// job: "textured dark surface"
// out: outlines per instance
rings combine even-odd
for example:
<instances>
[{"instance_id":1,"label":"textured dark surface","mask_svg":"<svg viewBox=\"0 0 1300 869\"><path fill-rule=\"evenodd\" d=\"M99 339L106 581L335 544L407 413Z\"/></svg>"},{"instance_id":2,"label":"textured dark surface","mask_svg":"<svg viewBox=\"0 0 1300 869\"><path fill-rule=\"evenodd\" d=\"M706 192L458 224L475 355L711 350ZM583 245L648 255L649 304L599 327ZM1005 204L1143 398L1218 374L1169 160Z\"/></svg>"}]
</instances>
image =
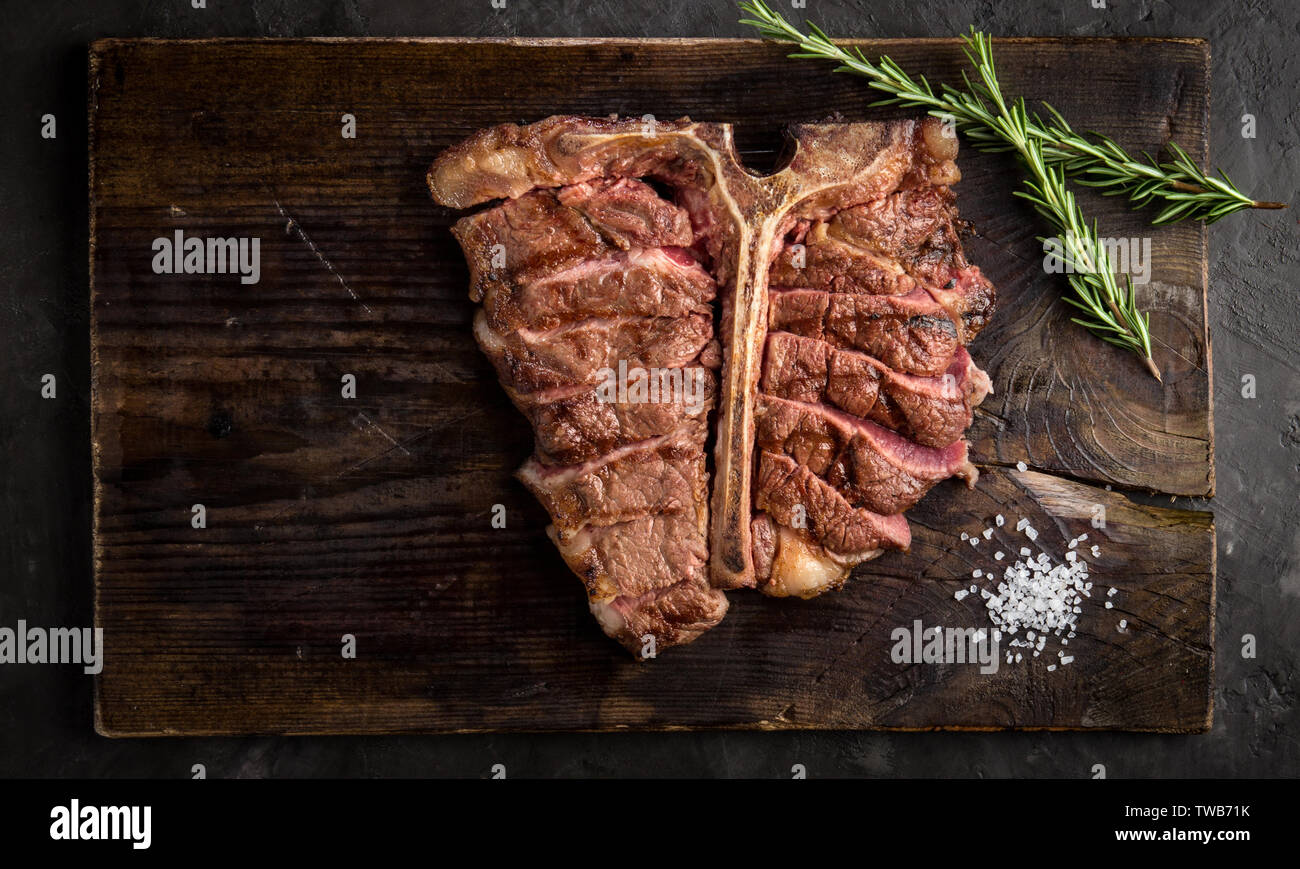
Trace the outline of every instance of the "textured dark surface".
<instances>
[{"instance_id":1,"label":"textured dark surface","mask_svg":"<svg viewBox=\"0 0 1300 869\"><path fill-rule=\"evenodd\" d=\"M513 775L787 775L791 763L805 763L811 775L1087 775L1094 763L1105 763L1110 776L1295 774L1294 710L1297 478L1300 465L1299 379L1289 342L1295 327L1296 219L1290 213L1238 215L1211 229L1211 330L1216 352L1218 495L1212 504L1219 530L1218 688L1213 732L1203 737L933 734L741 734L140 742L107 742L91 734L89 680L71 668L12 667L2 670L4 773L186 776L192 762L206 762L210 775L484 774L493 763L505 763ZM1 438L7 461L1 520L5 544L0 610L6 622L22 617L48 624L89 623L89 488L84 177L84 48L98 36L311 35L516 35L741 36L730 2L510 4L503 12L477 1L462 9L333 4L315 13L277 3L192 11L181 4L136 9L123 4L22 7L11 13L12 28L24 36L6 57L4 93L15 119L0 135L5 158L5 356ZM1211 154L1245 188L1293 203L1298 158L1293 141L1298 12L1284 4L1237 7L1115 3L1103 12L1083 3L1035 13L1036 4L813 4L807 12L837 36L942 36L971 22L998 35L1150 35L1207 37L1213 50ZM60 398L40 401L37 384L45 371L60 375ZM43 141L35 131L45 111L59 115L59 139ZM1245 632L1258 638L1259 658L1244 661L1238 652ZM1242 112L1257 117L1258 139L1240 138ZM1241 378L1250 373L1258 380L1258 398L1241 398Z\"/></svg>"}]
</instances>

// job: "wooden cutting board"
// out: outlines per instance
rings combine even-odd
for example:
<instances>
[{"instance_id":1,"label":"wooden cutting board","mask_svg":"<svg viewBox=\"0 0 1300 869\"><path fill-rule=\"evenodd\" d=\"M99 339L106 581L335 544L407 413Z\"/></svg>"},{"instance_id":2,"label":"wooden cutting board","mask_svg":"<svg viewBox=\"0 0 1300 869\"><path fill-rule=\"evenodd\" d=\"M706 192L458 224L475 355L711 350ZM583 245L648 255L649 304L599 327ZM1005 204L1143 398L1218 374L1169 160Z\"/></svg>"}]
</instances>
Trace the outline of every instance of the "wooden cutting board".
<instances>
[{"instance_id":1,"label":"wooden cutting board","mask_svg":"<svg viewBox=\"0 0 1300 869\"><path fill-rule=\"evenodd\" d=\"M734 122L747 160L770 166L783 123L887 117L863 82L757 42L730 40L436 40L99 41L90 49L95 624L105 629L106 663L97 683L97 730L109 735L713 728L1083 728L1202 731L1211 723L1215 536L1211 514L1166 508L1130 492L1209 496L1214 488L1204 228L1192 224L1156 229L1115 201L1082 197L1106 236L1152 239L1151 282L1141 287L1165 384L1069 322L1060 279L1043 274L1039 224L1011 194L1019 178L1009 158L963 151L959 207L978 232L967 251L999 287L999 313L970 349L996 385L971 430L972 456L984 472L975 491L943 483L912 511L914 547L867 564L844 590L807 603L733 592L731 615L701 640L642 665L602 635L586 611L583 592L544 536L545 513L510 475L530 451L530 436L471 339L466 267L447 229L454 215L430 204L423 173L437 151L483 126L561 113L647 115ZM1207 158L1208 45L1196 40L1002 40L996 50L1006 90L1053 102L1080 129L1102 129L1133 150L1156 150L1171 137L1198 159ZM1026 545L1011 525L1023 515L1041 532L1038 543L1060 559L1070 538L1085 532L1102 548L1068 664L1048 672L1049 655L982 674L973 666L894 663L891 634L898 627L988 625L978 595L956 600L974 568L992 568L992 551ZM244 285L236 275L155 274L153 241L184 235L260 238L260 282ZM961 48L953 39L858 43L936 81L958 81ZM990 542L972 549L958 534L983 530L999 512L1010 520ZM496 504L506 508L506 529L490 524ZM355 399L341 394L346 375L355 377ZM344 114L355 119L355 138L343 137ZM206 527L194 528L194 505L203 504Z\"/></svg>"}]
</instances>

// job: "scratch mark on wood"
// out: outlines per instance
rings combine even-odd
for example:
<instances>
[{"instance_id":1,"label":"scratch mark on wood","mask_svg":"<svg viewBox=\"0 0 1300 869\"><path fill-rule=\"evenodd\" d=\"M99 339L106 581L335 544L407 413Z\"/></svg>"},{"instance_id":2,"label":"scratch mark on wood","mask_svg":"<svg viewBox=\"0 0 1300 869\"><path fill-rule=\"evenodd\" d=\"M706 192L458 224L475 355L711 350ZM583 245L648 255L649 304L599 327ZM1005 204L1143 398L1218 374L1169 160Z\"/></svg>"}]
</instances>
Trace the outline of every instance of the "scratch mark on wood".
<instances>
[{"instance_id":1,"label":"scratch mark on wood","mask_svg":"<svg viewBox=\"0 0 1300 869\"><path fill-rule=\"evenodd\" d=\"M390 435L380 426L372 420L364 413L358 413L354 420L354 426L359 418L365 425L373 429L392 444L396 448L400 450L407 456L411 455L404 445ZM361 428L361 426L356 427Z\"/></svg>"},{"instance_id":2,"label":"scratch mark on wood","mask_svg":"<svg viewBox=\"0 0 1300 869\"><path fill-rule=\"evenodd\" d=\"M358 302L367 313L372 313L371 309L366 305L329 260L306 233L296 219L289 215L277 198L273 196L273 200L279 213L286 221L286 233L296 235L308 248L320 262L347 292L352 299Z\"/></svg>"}]
</instances>

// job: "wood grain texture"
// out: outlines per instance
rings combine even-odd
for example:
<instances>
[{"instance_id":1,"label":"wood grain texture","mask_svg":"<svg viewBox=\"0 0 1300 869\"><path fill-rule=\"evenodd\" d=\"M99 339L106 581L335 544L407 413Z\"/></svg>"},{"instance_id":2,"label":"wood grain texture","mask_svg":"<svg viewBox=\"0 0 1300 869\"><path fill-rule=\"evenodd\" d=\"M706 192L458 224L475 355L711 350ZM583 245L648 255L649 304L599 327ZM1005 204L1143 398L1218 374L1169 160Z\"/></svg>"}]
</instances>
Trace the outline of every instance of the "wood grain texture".
<instances>
[{"instance_id":1,"label":"wood grain texture","mask_svg":"<svg viewBox=\"0 0 1300 869\"><path fill-rule=\"evenodd\" d=\"M1194 731L1208 727L1212 670L1213 530L1210 515L1145 507L1085 483L1204 495L1213 485L1202 228L1150 228L1116 202L1083 200L1108 235L1153 238L1152 283L1143 289L1167 382L1162 390L1135 362L1070 325L1057 282L1042 273L1037 224L1009 194L1018 176L1006 158L963 152L959 207L979 233L967 250L998 285L1001 310L971 349L996 384L972 431L972 455L987 471L975 492L944 484L914 511L916 544L869 565L844 592L804 604L733 593L731 615L709 635L646 666L627 659L586 614L582 591L544 537L545 514L509 475L530 451L528 427L502 395L471 337L466 267L446 228L455 216L429 203L422 175L436 152L482 126L561 113L685 116L738 123L740 147L758 164L770 161L785 122L883 117L861 83L751 41L462 42L449 40L98 42L92 50L92 234L96 623L106 629L106 664L97 686L97 727L109 734L749 727L1078 727ZM919 616L928 624L982 625L974 599L955 601L973 558L956 536L999 512L1030 517L1050 548L1086 529L1090 504L1108 505L1097 583L1112 585L1132 631L1118 632L1112 610L1085 608L1075 664L1051 674L1034 661L982 678L973 668L894 665L889 632ZM1133 149L1156 149L1171 135L1194 155L1205 156L1207 47L1197 41L1009 41L998 45L1007 90L1053 101L1079 128L1102 128ZM153 275L150 243L180 228L190 235L260 237L262 281L247 287L230 275ZM861 44L939 80L954 78L960 50L951 39ZM507 506L508 528L493 531L488 516L494 503ZM342 634L357 636L358 659L339 657ZM206 504L208 528L190 527L191 504ZM340 138L342 113L356 115L357 139ZM357 376L358 398L340 397L342 374ZM1001 469L1022 460L1039 473Z\"/></svg>"}]
</instances>

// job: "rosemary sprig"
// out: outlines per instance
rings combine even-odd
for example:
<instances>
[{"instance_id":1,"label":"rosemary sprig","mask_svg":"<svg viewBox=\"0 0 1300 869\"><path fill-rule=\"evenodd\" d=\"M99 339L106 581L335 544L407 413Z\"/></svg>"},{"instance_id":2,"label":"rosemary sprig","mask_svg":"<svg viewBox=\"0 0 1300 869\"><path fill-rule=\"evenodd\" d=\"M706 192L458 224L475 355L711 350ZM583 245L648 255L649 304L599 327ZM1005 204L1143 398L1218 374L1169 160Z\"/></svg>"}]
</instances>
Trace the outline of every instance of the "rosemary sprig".
<instances>
[{"instance_id":1,"label":"rosemary sprig","mask_svg":"<svg viewBox=\"0 0 1300 869\"><path fill-rule=\"evenodd\" d=\"M1157 380L1162 376L1152 358L1149 316L1139 311L1130 278L1122 290L1113 273L1107 248L1099 238L1095 223L1090 227L1065 183L1063 166L1051 165L1042 140L1034 132L1032 119L1021 98L1007 104L998 85L989 37L972 29L966 40L966 54L979 76L975 83L965 76L966 92L947 87L937 96L924 77L913 80L887 56L872 65L859 50L849 52L835 45L814 24L806 37L760 0L739 5L755 19L743 19L771 38L797 42L802 50L790 56L813 58L831 57L841 63L837 71L857 72L870 78L872 86L890 95L883 103L927 108L933 115L954 117L959 128L980 130L997 149L1014 151L1029 174L1024 191L1018 191L1060 236L1060 256L1075 297L1065 296L1066 301L1080 310L1080 316L1071 319L1106 341L1137 353Z\"/></svg>"},{"instance_id":2,"label":"rosemary sprig","mask_svg":"<svg viewBox=\"0 0 1300 869\"><path fill-rule=\"evenodd\" d=\"M1036 113L1027 113L1025 128L1029 136L1039 142L1044 161L1087 186L1097 187L1106 195L1125 195L1134 206L1163 205L1152 223L1166 224L1189 218L1211 223L1229 214L1248 208L1286 208L1284 203L1256 201L1238 190L1227 176L1215 177L1205 174L1175 142L1167 145L1174 159L1159 163L1144 153L1147 162L1135 159L1111 138L1098 134L1080 135L1051 105L1043 104L1050 117L1045 121ZM890 96L876 104L897 104L928 109L932 115L951 116L959 129L980 150L996 152L1011 148L995 131L988 130L978 112L973 110L971 96L944 84L937 95L923 76L913 79L886 56L873 65L859 48L845 49L832 42L816 25L809 23L810 34L802 33L761 0L747 0L737 5L749 16L740 22L753 26L768 39L798 44L800 50L791 57L833 60L840 64L836 70L865 76L871 86Z\"/></svg>"},{"instance_id":3,"label":"rosemary sprig","mask_svg":"<svg viewBox=\"0 0 1300 869\"><path fill-rule=\"evenodd\" d=\"M1114 139L1091 131L1091 139L1077 133L1054 107L1043 102L1051 120L1045 121L1036 114L1029 114L1027 132L1041 143L1045 160L1082 184L1099 189L1105 195L1125 195L1135 208L1158 203L1163 206L1151 222L1155 225L1171 224L1189 218L1210 224L1228 215L1244 209L1282 209L1285 203L1254 200L1237 189L1225 173L1219 178L1208 175L1195 164L1185 150L1171 140L1166 146L1172 155L1171 161L1158 162L1144 152L1145 162L1132 158ZM963 130L977 148L989 152L1007 150L1006 146L984 129L969 125Z\"/></svg>"},{"instance_id":4,"label":"rosemary sprig","mask_svg":"<svg viewBox=\"0 0 1300 869\"><path fill-rule=\"evenodd\" d=\"M1062 168L1048 165L1041 142L1029 131L1030 118L1021 97L1008 105L998 87L990 37L973 29L966 39L966 56L980 76L974 84L964 75L969 92L983 111L986 99L995 113L986 112L986 128L997 131L1008 147L1015 150L1030 177L1024 183L1028 189L1014 193L1030 202L1039 215L1058 233L1068 281L1075 294L1064 299L1083 313L1072 321L1087 328L1103 340L1137 353L1154 377L1163 379L1152 358L1149 315L1139 311L1131 279L1125 276L1125 287L1121 290L1111 265L1107 246L1100 240L1095 222L1089 226L1066 183Z\"/></svg>"}]
</instances>

